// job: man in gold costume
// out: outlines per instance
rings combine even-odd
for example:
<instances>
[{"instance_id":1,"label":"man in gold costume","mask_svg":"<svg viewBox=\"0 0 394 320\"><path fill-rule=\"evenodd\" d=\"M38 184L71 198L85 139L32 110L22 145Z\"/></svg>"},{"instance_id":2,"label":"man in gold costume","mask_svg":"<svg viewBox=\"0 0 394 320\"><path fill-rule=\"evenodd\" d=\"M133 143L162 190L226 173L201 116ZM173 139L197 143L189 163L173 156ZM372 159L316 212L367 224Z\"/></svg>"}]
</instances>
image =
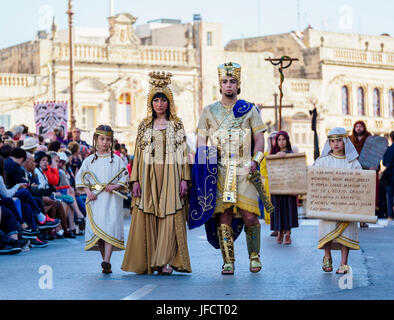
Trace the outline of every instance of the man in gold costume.
<instances>
[{"instance_id":1,"label":"man in gold costume","mask_svg":"<svg viewBox=\"0 0 394 320\"><path fill-rule=\"evenodd\" d=\"M264 156L264 134L266 127L261 118L259 110L255 105L239 99L241 80L241 66L236 63L230 62L220 65L218 68L220 91L222 99L204 108L200 117L197 129L197 144L198 148L206 146L208 142L217 148L217 173L216 202L212 217L217 220L217 235L224 263L222 269L222 274L234 274L234 231L232 225L233 218L242 218L245 225L245 231L250 263L250 271L255 273L260 271L262 267L260 260L260 238L261 228L258 217L260 213L258 202L258 194L255 187L248 179L248 174L257 170Z\"/></svg>"}]
</instances>

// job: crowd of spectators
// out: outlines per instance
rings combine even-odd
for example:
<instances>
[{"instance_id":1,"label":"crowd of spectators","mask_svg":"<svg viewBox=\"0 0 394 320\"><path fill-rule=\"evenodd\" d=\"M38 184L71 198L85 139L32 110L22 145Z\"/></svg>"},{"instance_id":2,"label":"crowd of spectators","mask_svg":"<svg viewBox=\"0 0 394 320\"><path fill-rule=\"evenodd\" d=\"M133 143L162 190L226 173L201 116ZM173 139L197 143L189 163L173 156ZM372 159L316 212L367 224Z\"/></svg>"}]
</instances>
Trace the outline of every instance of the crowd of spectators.
<instances>
[{"instance_id":1,"label":"crowd of spectators","mask_svg":"<svg viewBox=\"0 0 394 320\"><path fill-rule=\"evenodd\" d=\"M85 158L89 156L92 151L88 143L81 139L81 129L75 128L65 137L63 129L59 128L54 130L47 138L30 132L27 126L20 125L7 132L4 127L0 127L0 254L14 254L36 248L46 248L51 240L67 238L74 238L84 234L86 218L86 210L85 205L86 195L78 192L75 188L75 176ZM127 163L129 172L131 172L132 159L127 153L125 145L115 141L115 153Z\"/></svg>"}]
</instances>

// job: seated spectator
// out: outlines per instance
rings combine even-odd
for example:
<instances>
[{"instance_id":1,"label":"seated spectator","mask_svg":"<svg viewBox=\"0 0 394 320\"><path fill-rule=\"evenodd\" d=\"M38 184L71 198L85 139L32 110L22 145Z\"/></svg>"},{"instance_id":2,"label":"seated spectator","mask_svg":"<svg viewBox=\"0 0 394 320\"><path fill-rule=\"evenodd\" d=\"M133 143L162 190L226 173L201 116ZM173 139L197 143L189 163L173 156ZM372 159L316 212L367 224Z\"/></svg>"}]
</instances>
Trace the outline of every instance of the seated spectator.
<instances>
[{"instance_id":1,"label":"seated spectator","mask_svg":"<svg viewBox=\"0 0 394 320\"><path fill-rule=\"evenodd\" d=\"M34 172L38 180L38 189L43 196L51 198L53 200L57 200L56 197L61 197L61 193L57 192L55 187L49 183L48 179L45 173L48 171L49 165L51 161L51 157L43 152L36 152L35 157L36 167ZM56 215L57 213L59 218L60 218L63 230L63 236L67 238L76 238L70 231L67 222L67 216L69 213L69 209L67 203L61 202L62 211L56 209ZM54 176L50 178L57 179ZM55 171L51 170L51 174Z\"/></svg>"},{"instance_id":2,"label":"seated spectator","mask_svg":"<svg viewBox=\"0 0 394 320\"><path fill-rule=\"evenodd\" d=\"M22 169L22 165L25 160L27 156L25 151L20 148L14 148L11 152L10 156L5 159L5 170L7 186L10 188L14 187L17 183L27 183L25 176L24 170Z\"/></svg>"},{"instance_id":3,"label":"seated spectator","mask_svg":"<svg viewBox=\"0 0 394 320\"><path fill-rule=\"evenodd\" d=\"M55 229L61 222L57 219L53 219L43 213L37 202L29 191L25 189L28 183L25 171L22 166L27 157L26 152L22 149L16 148L11 151L11 156L4 161L5 181L7 187L12 189L17 185L22 185L22 188L18 187L14 195L14 196L20 200L23 219L28 224L29 230L35 233L37 228L41 230L48 229ZM40 241L40 239L36 239L37 246L43 245Z\"/></svg>"},{"instance_id":4,"label":"seated spectator","mask_svg":"<svg viewBox=\"0 0 394 320\"><path fill-rule=\"evenodd\" d=\"M65 138L64 136L64 132L63 128L56 128L54 131L54 133L58 142L60 142L62 146L67 146L68 142Z\"/></svg>"},{"instance_id":5,"label":"seated spectator","mask_svg":"<svg viewBox=\"0 0 394 320\"><path fill-rule=\"evenodd\" d=\"M40 145L44 145L45 144L45 140L43 136L41 135L38 136L38 141Z\"/></svg>"},{"instance_id":6,"label":"seated spectator","mask_svg":"<svg viewBox=\"0 0 394 320\"><path fill-rule=\"evenodd\" d=\"M6 238L8 243L8 244L12 244L14 248L17 247L21 248L21 251L28 251L30 242L29 240L19 240L18 237L18 227L17 222L11 211L4 207L0 206L0 230L5 233L8 237Z\"/></svg>"},{"instance_id":7,"label":"seated spectator","mask_svg":"<svg viewBox=\"0 0 394 320\"><path fill-rule=\"evenodd\" d=\"M82 165L83 160L81 156L80 155L80 147L78 143L76 142L70 142L68 146L68 148L72 154L71 158L71 162L70 165L72 170L74 174L74 177L77 173L77 172Z\"/></svg>"},{"instance_id":8,"label":"seated spectator","mask_svg":"<svg viewBox=\"0 0 394 320\"><path fill-rule=\"evenodd\" d=\"M20 126L23 128L22 135L21 134L20 140L24 140L29 134L29 130L28 126L27 126L23 124Z\"/></svg>"},{"instance_id":9,"label":"seated spectator","mask_svg":"<svg viewBox=\"0 0 394 320\"><path fill-rule=\"evenodd\" d=\"M69 160L67 156L64 152L60 152L57 157L54 157L54 161L57 162L57 166L59 171L60 180L59 184L56 188L60 193L65 194L73 198L74 202L71 204L71 208L74 212L76 216L69 216L69 221L70 230L71 232L75 231L74 222L80 227L85 224L85 220L86 210L84 215L80 209L81 202L84 206L84 201L81 197L77 196L75 189L75 181L71 184L72 179L73 181L72 172L70 168L71 174L67 169L66 165ZM78 232L73 233L77 235L83 235ZM71 217L74 220L70 221Z\"/></svg>"},{"instance_id":10,"label":"seated spectator","mask_svg":"<svg viewBox=\"0 0 394 320\"><path fill-rule=\"evenodd\" d=\"M51 217L62 217L66 215L60 201L53 200L49 197L53 194L49 191L46 197L45 193L38 189L38 180L34 172L36 167L33 155L28 154L26 160L23 164L23 167L26 173L26 177L30 184L29 191L32 193L33 197L37 202L42 212ZM45 240L52 240L58 238L63 238L62 234L56 234L56 230L59 231L60 229L59 223L56 228L46 229L41 229L41 237ZM46 232L50 230L50 233ZM57 221L59 219L54 219Z\"/></svg>"},{"instance_id":11,"label":"seated spectator","mask_svg":"<svg viewBox=\"0 0 394 320\"><path fill-rule=\"evenodd\" d=\"M12 150L13 150L12 146L8 144L4 144L0 149L0 156L2 156L4 160L5 159L9 158L11 155Z\"/></svg>"},{"instance_id":12,"label":"seated spectator","mask_svg":"<svg viewBox=\"0 0 394 320\"><path fill-rule=\"evenodd\" d=\"M86 146L82 145L80 147L80 156L82 160L82 161L88 157L91 153L90 148L89 150Z\"/></svg>"},{"instance_id":13,"label":"seated spectator","mask_svg":"<svg viewBox=\"0 0 394 320\"><path fill-rule=\"evenodd\" d=\"M48 149L47 146L43 145L40 144L35 151L35 153L41 151L46 153L47 151L48 153Z\"/></svg>"},{"instance_id":14,"label":"seated spectator","mask_svg":"<svg viewBox=\"0 0 394 320\"><path fill-rule=\"evenodd\" d=\"M13 128L12 129L13 137L11 138L15 141L19 141L22 136L23 132L25 128L22 126L17 126Z\"/></svg>"},{"instance_id":15,"label":"seated spectator","mask_svg":"<svg viewBox=\"0 0 394 320\"><path fill-rule=\"evenodd\" d=\"M121 152L121 145L119 143L115 143L114 148L115 152L114 150L114 154L119 155L117 156L122 157Z\"/></svg>"},{"instance_id":16,"label":"seated spectator","mask_svg":"<svg viewBox=\"0 0 394 320\"><path fill-rule=\"evenodd\" d=\"M78 128L74 128L72 131L72 139L69 141L67 142L69 143L73 141L79 143L77 144L82 145L89 149L90 149L90 147L86 141L82 140L81 139L81 130Z\"/></svg>"},{"instance_id":17,"label":"seated spectator","mask_svg":"<svg viewBox=\"0 0 394 320\"><path fill-rule=\"evenodd\" d=\"M21 147L22 149L31 154L34 154L35 151L39 145L36 139L32 137L27 137L27 138L23 140L23 143Z\"/></svg>"},{"instance_id":18,"label":"seated spectator","mask_svg":"<svg viewBox=\"0 0 394 320\"><path fill-rule=\"evenodd\" d=\"M7 137L12 139L13 137L13 133L10 131L6 131L3 135L3 137Z\"/></svg>"},{"instance_id":19,"label":"seated spectator","mask_svg":"<svg viewBox=\"0 0 394 320\"><path fill-rule=\"evenodd\" d=\"M48 144L48 151L51 151L58 152L58 150L62 147L60 142L56 140L57 141L53 141Z\"/></svg>"}]
</instances>

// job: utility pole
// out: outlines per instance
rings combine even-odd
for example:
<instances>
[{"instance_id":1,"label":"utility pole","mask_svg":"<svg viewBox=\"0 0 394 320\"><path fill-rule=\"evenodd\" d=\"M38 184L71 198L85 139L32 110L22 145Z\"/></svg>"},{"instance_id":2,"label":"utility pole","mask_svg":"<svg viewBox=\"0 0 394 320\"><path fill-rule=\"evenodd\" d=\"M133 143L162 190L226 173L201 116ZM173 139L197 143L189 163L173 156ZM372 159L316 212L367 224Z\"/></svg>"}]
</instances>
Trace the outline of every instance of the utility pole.
<instances>
[{"instance_id":1,"label":"utility pole","mask_svg":"<svg viewBox=\"0 0 394 320\"><path fill-rule=\"evenodd\" d=\"M73 35L73 18L74 12L72 7L73 5L72 0L68 0L68 9L67 13L69 18L69 70L70 92L70 103L69 107L70 123L70 130L73 130L75 127L76 119L75 121L74 110L74 78L73 80L74 74L74 64Z\"/></svg>"}]
</instances>

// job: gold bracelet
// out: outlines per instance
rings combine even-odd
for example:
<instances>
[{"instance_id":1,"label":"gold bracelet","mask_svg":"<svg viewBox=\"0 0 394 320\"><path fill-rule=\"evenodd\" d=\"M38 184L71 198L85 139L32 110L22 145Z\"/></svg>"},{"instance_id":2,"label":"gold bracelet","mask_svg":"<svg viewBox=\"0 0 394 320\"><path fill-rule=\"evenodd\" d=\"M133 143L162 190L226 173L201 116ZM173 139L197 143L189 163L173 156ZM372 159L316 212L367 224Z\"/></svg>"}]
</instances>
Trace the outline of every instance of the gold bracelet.
<instances>
[{"instance_id":1,"label":"gold bracelet","mask_svg":"<svg viewBox=\"0 0 394 320\"><path fill-rule=\"evenodd\" d=\"M259 151L253 156L252 161L258 162L257 163L259 166L260 164L264 158L264 156L263 152Z\"/></svg>"}]
</instances>

